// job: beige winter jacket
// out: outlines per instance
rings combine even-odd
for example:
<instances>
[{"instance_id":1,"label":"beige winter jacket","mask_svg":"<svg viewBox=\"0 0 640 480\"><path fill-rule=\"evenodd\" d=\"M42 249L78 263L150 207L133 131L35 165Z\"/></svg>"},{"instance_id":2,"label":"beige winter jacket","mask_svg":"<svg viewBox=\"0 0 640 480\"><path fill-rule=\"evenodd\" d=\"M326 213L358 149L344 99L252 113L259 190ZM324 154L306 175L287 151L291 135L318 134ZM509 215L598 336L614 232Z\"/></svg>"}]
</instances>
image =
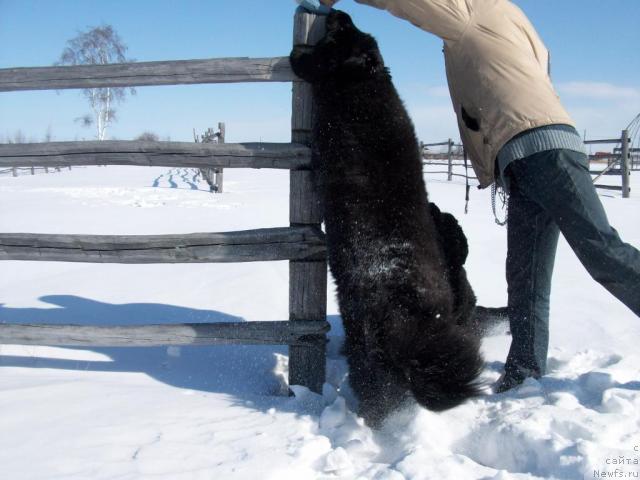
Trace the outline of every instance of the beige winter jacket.
<instances>
[{"instance_id":1,"label":"beige winter jacket","mask_svg":"<svg viewBox=\"0 0 640 480\"><path fill-rule=\"evenodd\" d=\"M575 125L563 107L548 75L548 52L534 28L521 10L508 0L355 0L360 3L384 9L443 39L447 74L450 92L462 139L482 188L488 186L495 180L495 159L500 149L515 135L532 128L554 124Z\"/></svg>"}]
</instances>

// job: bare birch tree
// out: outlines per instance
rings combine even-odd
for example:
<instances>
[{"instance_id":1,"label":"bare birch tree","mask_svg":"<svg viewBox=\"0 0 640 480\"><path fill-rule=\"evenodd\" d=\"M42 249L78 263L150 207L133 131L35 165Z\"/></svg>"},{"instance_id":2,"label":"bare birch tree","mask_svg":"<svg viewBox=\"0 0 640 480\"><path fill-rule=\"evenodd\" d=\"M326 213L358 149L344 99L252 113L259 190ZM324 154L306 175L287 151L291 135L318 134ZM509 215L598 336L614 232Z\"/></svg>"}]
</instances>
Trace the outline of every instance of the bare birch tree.
<instances>
[{"instance_id":1,"label":"bare birch tree","mask_svg":"<svg viewBox=\"0 0 640 480\"><path fill-rule=\"evenodd\" d=\"M59 60L56 65L89 65L119 63L133 61L124 57L128 48L110 24L91 28L83 32L79 32L77 36L69 40ZM83 116L78 119L85 127L95 125L98 140L105 140L107 128L116 120L115 105L124 101L127 93L135 94L135 88L111 87L84 89L83 94L88 100L92 113Z\"/></svg>"}]
</instances>

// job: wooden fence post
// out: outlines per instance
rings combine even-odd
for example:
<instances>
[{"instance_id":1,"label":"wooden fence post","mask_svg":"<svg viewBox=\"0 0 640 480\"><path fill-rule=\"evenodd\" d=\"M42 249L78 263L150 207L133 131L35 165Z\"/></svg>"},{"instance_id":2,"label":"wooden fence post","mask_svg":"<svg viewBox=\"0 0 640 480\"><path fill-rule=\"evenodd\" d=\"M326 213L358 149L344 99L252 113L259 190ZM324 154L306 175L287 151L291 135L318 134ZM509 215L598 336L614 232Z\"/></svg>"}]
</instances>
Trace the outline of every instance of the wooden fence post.
<instances>
[{"instance_id":1,"label":"wooden fence post","mask_svg":"<svg viewBox=\"0 0 640 480\"><path fill-rule=\"evenodd\" d=\"M305 320L326 321L327 279L326 259L316 261L289 261L289 321ZM325 337L321 335L313 346L289 346L289 384L303 385L320 394L325 378L326 363L325 352ZM319 229L322 218L320 200L314 184L312 170L292 170L290 174L290 225L312 225ZM293 82L292 93L292 142L310 146L312 141L313 107L311 85L299 80ZM325 19L298 8L294 18L293 45L315 44L325 34Z\"/></svg>"},{"instance_id":2,"label":"wooden fence post","mask_svg":"<svg viewBox=\"0 0 640 480\"><path fill-rule=\"evenodd\" d=\"M216 193L223 193L223 169L224 168L220 167L215 170L215 179ZM224 122L219 122L218 125L219 132L218 139L218 143L225 144L225 136L226 130Z\"/></svg>"},{"instance_id":3,"label":"wooden fence post","mask_svg":"<svg viewBox=\"0 0 640 480\"><path fill-rule=\"evenodd\" d=\"M630 198L630 158L629 137L629 133L626 129L622 131L621 162L622 186L622 198Z\"/></svg>"},{"instance_id":4,"label":"wooden fence post","mask_svg":"<svg viewBox=\"0 0 640 480\"><path fill-rule=\"evenodd\" d=\"M452 157L453 155L453 142L451 138L449 138L448 141L448 181L452 181L453 173Z\"/></svg>"}]
</instances>

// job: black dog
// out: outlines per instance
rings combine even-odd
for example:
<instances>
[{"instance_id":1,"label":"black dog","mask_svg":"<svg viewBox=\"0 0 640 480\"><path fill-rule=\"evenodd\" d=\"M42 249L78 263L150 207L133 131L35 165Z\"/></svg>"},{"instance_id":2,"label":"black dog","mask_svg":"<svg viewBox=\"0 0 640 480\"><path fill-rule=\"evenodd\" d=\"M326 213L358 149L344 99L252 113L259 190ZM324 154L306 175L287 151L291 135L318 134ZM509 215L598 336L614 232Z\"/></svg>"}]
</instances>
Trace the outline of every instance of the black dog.
<instances>
[{"instance_id":1,"label":"black dog","mask_svg":"<svg viewBox=\"0 0 640 480\"><path fill-rule=\"evenodd\" d=\"M413 126L385 68L376 41L356 28L347 14L335 10L327 17L327 35L314 47L295 47L290 56L292 68L297 75L312 84L317 108L314 130L314 160L324 209L330 268L337 284L339 305L346 332L346 352L350 369L350 383L360 402L360 413L370 425L376 426L411 393L420 404L431 410L447 410L480 393L477 378L483 366L478 339L465 327L475 300L470 288L457 288L467 280L451 274L460 271L467 254L454 247L448 255L439 233L434 219L446 222L439 210L430 212L422 171L420 153Z\"/></svg>"}]
</instances>

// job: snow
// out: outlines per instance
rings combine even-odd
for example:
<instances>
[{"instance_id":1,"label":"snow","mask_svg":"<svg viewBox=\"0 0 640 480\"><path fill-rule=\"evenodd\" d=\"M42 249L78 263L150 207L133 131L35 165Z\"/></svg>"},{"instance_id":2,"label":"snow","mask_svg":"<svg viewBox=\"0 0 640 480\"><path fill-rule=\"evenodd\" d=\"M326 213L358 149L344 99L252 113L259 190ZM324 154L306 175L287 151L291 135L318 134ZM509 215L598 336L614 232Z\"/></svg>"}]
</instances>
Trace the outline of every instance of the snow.
<instances>
[{"instance_id":1,"label":"snow","mask_svg":"<svg viewBox=\"0 0 640 480\"><path fill-rule=\"evenodd\" d=\"M355 413L357 404L347 384L347 365L339 350L344 336L334 295L329 295L328 313L330 324L326 383L320 396L294 384L288 397L286 346L244 346L145 348L58 348L42 346L0 345L0 460L3 478L15 480L60 479L369 479L374 480L465 479L489 480L535 479L640 478L640 321L589 277L564 241L560 243L553 288L549 373L539 381L531 380L511 392L487 395L444 413L431 413L410 404L389 419L380 431L371 431ZM105 234L154 234L237 230L288 225L288 171L225 170L225 194L213 196L191 170L158 168L93 167L48 174L0 177L0 231ZM11 261L0 264L0 322L39 323L125 324L272 320L288 318L288 271L286 262L196 265L106 265ZM464 215L464 181L446 182L446 174L426 173L430 199L458 217L470 240L469 276L482 305L502 306L507 298L504 271L507 232L494 224L488 192L472 189L469 215ZM621 199L618 192L600 192L610 219L625 241L640 246L640 197L632 190L632 199ZM484 377L489 385L499 377L511 341L503 327L482 342L487 365Z\"/></svg>"}]
</instances>

